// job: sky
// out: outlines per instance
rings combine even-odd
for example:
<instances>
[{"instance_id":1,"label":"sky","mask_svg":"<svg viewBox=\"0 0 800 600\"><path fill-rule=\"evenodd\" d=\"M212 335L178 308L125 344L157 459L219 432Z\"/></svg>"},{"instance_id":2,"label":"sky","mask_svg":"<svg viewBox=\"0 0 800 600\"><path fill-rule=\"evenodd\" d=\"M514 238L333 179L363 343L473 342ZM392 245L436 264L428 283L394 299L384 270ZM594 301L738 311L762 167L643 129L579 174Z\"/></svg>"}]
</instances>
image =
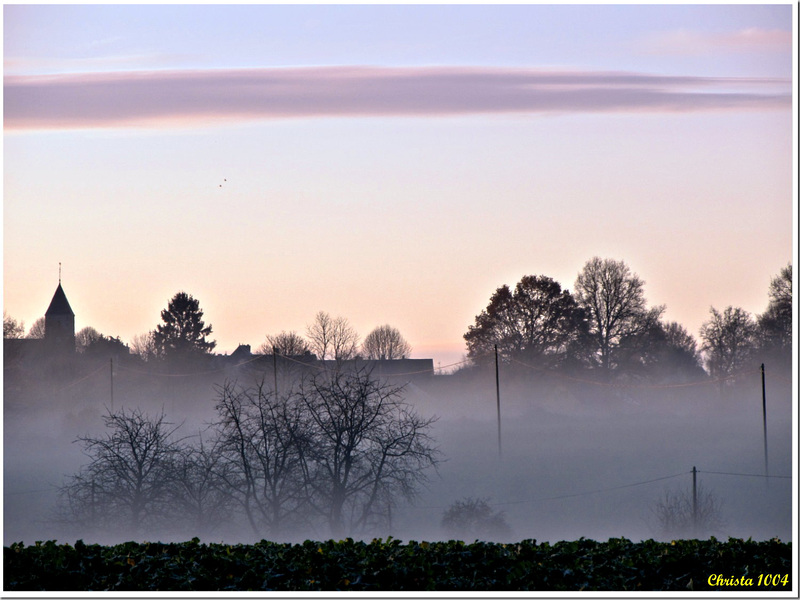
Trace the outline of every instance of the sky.
<instances>
[{"instance_id":1,"label":"sky","mask_svg":"<svg viewBox=\"0 0 800 600\"><path fill-rule=\"evenodd\" d=\"M696 336L711 307L738 306L757 315L767 307L769 281L792 259L796 198L793 165L793 30L797 8L781 3L745 5L4 5L3 290L4 312L29 326L46 311L60 277L77 322L126 341L155 328L170 298L180 290L197 297L220 353L231 353L239 344L262 345L267 334L305 330L319 310L345 317L363 337L379 324L396 326L413 347L412 358L430 358L443 367L461 360L466 351L463 336L498 286L515 284L525 275L547 275L571 291L579 271L593 256L623 260L644 280L648 305L666 305L665 320L679 322Z\"/></svg>"}]
</instances>

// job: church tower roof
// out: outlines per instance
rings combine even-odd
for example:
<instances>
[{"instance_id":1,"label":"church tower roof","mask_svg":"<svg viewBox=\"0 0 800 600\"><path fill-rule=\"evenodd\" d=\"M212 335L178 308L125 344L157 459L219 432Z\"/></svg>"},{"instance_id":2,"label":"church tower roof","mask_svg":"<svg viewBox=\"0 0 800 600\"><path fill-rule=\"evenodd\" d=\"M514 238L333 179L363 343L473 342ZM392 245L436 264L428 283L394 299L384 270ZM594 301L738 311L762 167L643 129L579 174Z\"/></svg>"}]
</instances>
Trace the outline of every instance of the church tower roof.
<instances>
[{"instance_id":1,"label":"church tower roof","mask_svg":"<svg viewBox=\"0 0 800 600\"><path fill-rule=\"evenodd\" d=\"M65 315L74 316L74 313L67 299L60 282L58 286L47 310L44 316Z\"/></svg>"}]
</instances>

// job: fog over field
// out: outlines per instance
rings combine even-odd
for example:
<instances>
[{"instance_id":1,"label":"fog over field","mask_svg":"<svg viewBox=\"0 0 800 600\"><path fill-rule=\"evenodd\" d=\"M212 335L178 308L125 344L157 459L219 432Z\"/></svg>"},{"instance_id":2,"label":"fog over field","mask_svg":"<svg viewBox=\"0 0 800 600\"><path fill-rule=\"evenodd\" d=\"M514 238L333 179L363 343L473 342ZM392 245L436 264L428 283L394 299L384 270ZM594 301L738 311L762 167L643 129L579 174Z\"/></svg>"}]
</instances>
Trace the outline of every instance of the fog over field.
<instances>
[{"instance_id":1,"label":"fog over field","mask_svg":"<svg viewBox=\"0 0 800 600\"><path fill-rule=\"evenodd\" d=\"M530 538L551 541L585 538L664 539L655 507L667 494L692 493L692 468L696 466L698 487L718 500L720 522L701 536L792 540L792 480L783 477L792 475L792 388L786 377L767 376L767 423L770 479L764 478L764 451L760 373L751 371L723 390L709 381L696 386L628 387L583 383L553 376L500 369L502 457L498 449L497 402L493 368L413 380L404 386L404 397L422 417L438 417L429 431L439 448L442 460L412 505L401 501L392 511L390 527L365 533L364 538L393 536L402 540L448 539L441 516L456 500L484 498L494 511L502 511L512 533L499 536L508 541ZM51 539L109 543L132 539L178 541L192 538L192 531L146 530L134 533L121 527L100 531L78 530L54 521L57 488L89 461L76 437L105 435L102 416L111 401L107 362L79 377L20 382L6 378L4 460L4 544ZM153 416L163 409L169 422L182 424L178 434L193 435L215 419L216 385L232 374L179 378L120 369L115 376L114 410L139 408ZM251 542L262 538L242 518L202 537L202 541ZM325 530L286 532L285 540L331 537Z\"/></svg>"}]
</instances>

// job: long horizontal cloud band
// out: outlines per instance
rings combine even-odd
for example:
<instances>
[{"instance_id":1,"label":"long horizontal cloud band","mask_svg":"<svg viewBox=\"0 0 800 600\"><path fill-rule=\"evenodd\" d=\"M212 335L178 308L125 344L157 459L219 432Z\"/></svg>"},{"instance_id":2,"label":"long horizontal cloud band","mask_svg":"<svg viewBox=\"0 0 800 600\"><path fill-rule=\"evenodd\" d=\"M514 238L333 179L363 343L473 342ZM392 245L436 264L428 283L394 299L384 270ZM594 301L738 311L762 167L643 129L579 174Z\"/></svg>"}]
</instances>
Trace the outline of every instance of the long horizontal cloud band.
<instances>
[{"instance_id":1,"label":"long horizontal cloud band","mask_svg":"<svg viewBox=\"0 0 800 600\"><path fill-rule=\"evenodd\" d=\"M788 80L653 76L625 73L558 72L521 69L431 67L427 68L319 67L299 68L104 73L43 76L7 76L4 80L4 128L61 128L112 127L229 120L340 116L423 116L492 113L543 113L653 111L759 110L791 107Z\"/></svg>"}]
</instances>

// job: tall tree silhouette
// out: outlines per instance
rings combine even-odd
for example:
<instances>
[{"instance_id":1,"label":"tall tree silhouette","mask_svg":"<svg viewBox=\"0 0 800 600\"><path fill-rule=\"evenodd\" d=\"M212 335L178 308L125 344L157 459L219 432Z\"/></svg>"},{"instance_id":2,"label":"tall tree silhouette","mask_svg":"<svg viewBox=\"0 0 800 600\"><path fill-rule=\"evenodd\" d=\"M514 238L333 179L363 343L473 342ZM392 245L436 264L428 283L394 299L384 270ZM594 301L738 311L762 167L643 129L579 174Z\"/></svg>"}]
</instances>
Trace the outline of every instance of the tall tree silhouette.
<instances>
[{"instance_id":1,"label":"tall tree silhouette","mask_svg":"<svg viewBox=\"0 0 800 600\"><path fill-rule=\"evenodd\" d=\"M575 283L575 295L578 302L586 311L589 321L589 334L599 367L607 372L619 366L622 358L627 352L619 351L637 340L642 341L648 330L654 328L665 310L663 305L647 309L644 294L644 282L622 261L594 257L586 263Z\"/></svg>"},{"instance_id":2,"label":"tall tree silhouette","mask_svg":"<svg viewBox=\"0 0 800 600\"><path fill-rule=\"evenodd\" d=\"M553 366L564 360L570 347L585 333L585 315L568 290L562 290L560 284L547 276L524 276L516 285L513 291L506 285L497 289L490 299L489 306L475 318L475 323L464 336L470 357L480 361L492 358L496 344L501 355L507 358L518 358Z\"/></svg>"},{"instance_id":3,"label":"tall tree silhouette","mask_svg":"<svg viewBox=\"0 0 800 600\"><path fill-rule=\"evenodd\" d=\"M181 290L170 300L167 308L160 313L163 323L158 325L153 333L155 345L160 356L167 358L178 358L182 359L200 356L210 353L216 345L216 341L210 341L206 338L212 333L211 325L206 326L202 318L204 313L199 307L199 301Z\"/></svg>"},{"instance_id":4,"label":"tall tree silhouette","mask_svg":"<svg viewBox=\"0 0 800 600\"><path fill-rule=\"evenodd\" d=\"M711 318L703 323L700 332L701 339L703 340L702 349L705 355L706 365L712 377L726 377L745 367L752 357L756 345L757 325L751 314L741 308L729 306L722 312L710 307Z\"/></svg>"},{"instance_id":5,"label":"tall tree silhouette","mask_svg":"<svg viewBox=\"0 0 800 600\"><path fill-rule=\"evenodd\" d=\"M779 274L771 280L769 291L769 304L766 311L758 317L759 335L761 339L761 345L766 352L773 355L780 355L782 352L787 359L791 359L792 335L792 265L788 264Z\"/></svg>"}]
</instances>

